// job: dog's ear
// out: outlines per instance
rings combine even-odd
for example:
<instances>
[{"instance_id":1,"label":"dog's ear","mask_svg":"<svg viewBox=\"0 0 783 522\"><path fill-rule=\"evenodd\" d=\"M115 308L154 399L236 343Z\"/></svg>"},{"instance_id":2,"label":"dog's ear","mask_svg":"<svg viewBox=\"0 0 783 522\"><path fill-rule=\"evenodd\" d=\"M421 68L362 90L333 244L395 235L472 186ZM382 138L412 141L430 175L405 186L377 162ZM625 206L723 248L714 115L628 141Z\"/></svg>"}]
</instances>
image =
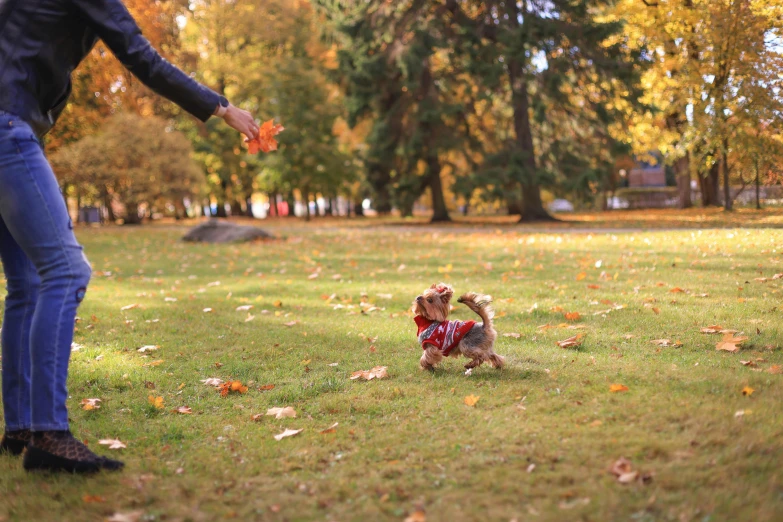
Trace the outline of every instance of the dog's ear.
<instances>
[{"instance_id":1,"label":"dog's ear","mask_svg":"<svg viewBox=\"0 0 783 522\"><path fill-rule=\"evenodd\" d=\"M452 287L446 284L443 283L436 285L436 289L442 301L446 303L450 302L453 295L453 291Z\"/></svg>"}]
</instances>

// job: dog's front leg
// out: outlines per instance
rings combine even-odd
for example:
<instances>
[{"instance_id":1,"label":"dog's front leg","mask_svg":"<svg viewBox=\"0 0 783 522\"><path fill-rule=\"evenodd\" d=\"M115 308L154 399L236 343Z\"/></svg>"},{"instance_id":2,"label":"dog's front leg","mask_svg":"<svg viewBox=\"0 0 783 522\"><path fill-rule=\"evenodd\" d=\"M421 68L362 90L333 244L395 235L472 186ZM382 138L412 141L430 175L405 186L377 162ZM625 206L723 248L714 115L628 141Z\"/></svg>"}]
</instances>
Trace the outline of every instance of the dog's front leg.
<instances>
[{"instance_id":1,"label":"dog's front leg","mask_svg":"<svg viewBox=\"0 0 783 522\"><path fill-rule=\"evenodd\" d=\"M443 356L441 351L437 347L428 344L425 349L420 360L420 365L423 370L434 370L434 366L442 360Z\"/></svg>"}]
</instances>

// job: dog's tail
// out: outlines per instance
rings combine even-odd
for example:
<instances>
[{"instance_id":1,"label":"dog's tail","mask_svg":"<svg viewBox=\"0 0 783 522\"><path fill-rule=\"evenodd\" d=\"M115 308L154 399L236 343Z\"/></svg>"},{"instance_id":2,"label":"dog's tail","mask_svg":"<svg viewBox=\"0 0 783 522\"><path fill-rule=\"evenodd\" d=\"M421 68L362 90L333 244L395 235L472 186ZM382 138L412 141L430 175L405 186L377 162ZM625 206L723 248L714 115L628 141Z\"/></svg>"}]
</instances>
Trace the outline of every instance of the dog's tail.
<instances>
[{"instance_id":1,"label":"dog's tail","mask_svg":"<svg viewBox=\"0 0 783 522\"><path fill-rule=\"evenodd\" d=\"M493 329L492 323L492 319L494 316L494 311L491 305L492 298L488 295L484 295L471 292L463 295L459 297L458 302L463 303L475 313L480 316L483 322L483 329L486 331Z\"/></svg>"}]
</instances>

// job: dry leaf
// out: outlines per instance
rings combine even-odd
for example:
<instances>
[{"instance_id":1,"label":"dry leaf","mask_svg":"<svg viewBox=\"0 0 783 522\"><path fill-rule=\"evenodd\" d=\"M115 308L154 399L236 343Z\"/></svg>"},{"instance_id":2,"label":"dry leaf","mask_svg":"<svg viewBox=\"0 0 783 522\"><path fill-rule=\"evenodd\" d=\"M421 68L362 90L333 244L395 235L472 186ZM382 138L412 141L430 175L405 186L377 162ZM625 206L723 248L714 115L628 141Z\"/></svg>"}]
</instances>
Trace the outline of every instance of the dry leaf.
<instances>
[{"instance_id":1,"label":"dry leaf","mask_svg":"<svg viewBox=\"0 0 783 522\"><path fill-rule=\"evenodd\" d=\"M464 396L463 402L468 406L474 407L481 397L472 395L472 394L465 397Z\"/></svg>"},{"instance_id":2,"label":"dry leaf","mask_svg":"<svg viewBox=\"0 0 783 522\"><path fill-rule=\"evenodd\" d=\"M105 502L105 498L97 495L93 495L85 494L82 498L82 500L86 503L101 503Z\"/></svg>"},{"instance_id":3,"label":"dry leaf","mask_svg":"<svg viewBox=\"0 0 783 522\"><path fill-rule=\"evenodd\" d=\"M614 384L610 385L610 392L622 392L627 391L630 389L628 387L622 384Z\"/></svg>"},{"instance_id":4,"label":"dry leaf","mask_svg":"<svg viewBox=\"0 0 783 522\"><path fill-rule=\"evenodd\" d=\"M426 522L426 513L422 510L416 510L403 520L406 522Z\"/></svg>"},{"instance_id":5,"label":"dry leaf","mask_svg":"<svg viewBox=\"0 0 783 522\"><path fill-rule=\"evenodd\" d=\"M251 420L255 422L259 422L259 421L263 420L264 415L260 414L255 414L251 416Z\"/></svg>"},{"instance_id":6,"label":"dry leaf","mask_svg":"<svg viewBox=\"0 0 783 522\"><path fill-rule=\"evenodd\" d=\"M134 512L120 513L116 513L106 519L106 522L138 522L143 515L143 511L132 511Z\"/></svg>"},{"instance_id":7,"label":"dry leaf","mask_svg":"<svg viewBox=\"0 0 783 522\"><path fill-rule=\"evenodd\" d=\"M157 409L162 409L164 406L164 400L162 396L154 397L156 396L150 395L149 394L148 399L149 404L153 406Z\"/></svg>"},{"instance_id":8,"label":"dry leaf","mask_svg":"<svg viewBox=\"0 0 783 522\"><path fill-rule=\"evenodd\" d=\"M752 395L755 390L752 388L748 386L745 386L741 391L742 395L744 396L748 396Z\"/></svg>"},{"instance_id":9,"label":"dry leaf","mask_svg":"<svg viewBox=\"0 0 783 522\"><path fill-rule=\"evenodd\" d=\"M781 365L773 365L765 371L769 372L767 373L776 374L783 374L783 366Z\"/></svg>"},{"instance_id":10,"label":"dry leaf","mask_svg":"<svg viewBox=\"0 0 783 522\"><path fill-rule=\"evenodd\" d=\"M515 339L521 338L521 334L517 333L504 333L503 335L504 337L508 337L517 338Z\"/></svg>"},{"instance_id":11,"label":"dry leaf","mask_svg":"<svg viewBox=\"0 0 783 522\"><path fill-rule=\"evenodd\" d=\"M576 281L580 281L584 280L587 276L588 275L584 272L580 272L576 277Z\"/></svg>"},{"instance_id":12,"label":"dry leaf","mask_svg":"<svg viewBox=\"0 0 783 522\"><path fill-rule=\"evenodd\" d=\"M277 407L267 409L266 416L275 416L276 419L289 418L296 418L296 413L293 407L284 407L283 408Z\"/></svg>"},{"instance_id":13,"label":"dry leaf","mask_svg":"<svg viewBox=\"0 0 783 522\"><path fill-rule=\"evenodd\" d=\"M123 449L127 447L124 443L117 439L103 439L99 440L99 445L107 445L109 449Z\"/></svg>"},{"instance_id":14,"label":"dry leaf","mask_svg":"<svg viewBox=\"0 0 783 522\"><path fill-rule=\"evenodd\" d=\"M88 411L98 409L100 408L99 402L101 402L101 399L95 398L86 398L81 401L81 406L83 410Z\"/></svg>"},{"instance_id":15,"label":"dry leaf","mask_svg":"<svg viewBox=\"0 0 783 522\"><path fill-rule=\"evenodd\" d=\"M178 407L176 411L181 414L192 414L192 410L190 407L186 406L180 406L182 407Z\"/></svg>"},{"instance_id":16,"label":"dry leaf","mask_svg":"<svg viewBox=\"0 0 783 522\"><path fill-rule=\"evenodd\" d=\"M230 392L237 392L243 394L248 391L248 387L243 385L240 381L229 381L220 385L218 389L222 397L226 397Z\"/></svg>"},{"instance_id":17,"label":"dry leaf","mask_svg":"<svg viewBox=\"0 0 783 522\"><path fill-rule=\"evenodd\" d=\"M581 319L581 317L580 313L576 312L567 312L569 313L565 313L565 319L569 321L576 321L580 319Z\"/></svg>"},{"instance_id":18,"label":"dry leaf","mask_svg":"<svg viewBox=\"0 0 783 522\"><path fill-rule=\"evenodd\" d=\"M262 391L267 391L271 390L275 388L275 385L269 384L271 385L264 385L258 388Z\"/></svg>"},{"instance_id":19,"label":"dry leaf","mask_svg":"<svg viewBox=\"0 0 783 522\"><path fill-rule=\"evenodd\" d=\"M221 385L223 382L223 380L218 378L209 378L199 381L203 383L206 385L217 387Z\"/></svg>"},{"instance_id":20,"label":"dry leaf","mask_svg":"<svg viewBox=\"0 0 783 522\"><path fill-rule=\"evenodd\" d=\"M297 322L299 321L293 321L285 323L284 322L284 326L288 327L292 327L299 323Z\"/></svg>"},{"instance_id":21,"label":"dry leaf","mask_svg":"<svg viewBox=\"0 0 783 522\"><path fill-rule=\"evenodd\" d=\"M600 285L594 284L590 284L586 286L588 287L586 288L591 289L600 289Z\"/></svg>"},{"instance_id":22,"label":"dry leaf","mask_svg":"<svg viewBox=\"0 0 783 522\"><path fill-rule=\"evenodd\" d=\"M660 308L654 307L652 307L652 311L657 315L660 314L661 311Z\"/></svg>"},{"instance_id":23,"label":"dry leaf","mask_svg":"<svg viewBox=\"0 0 783 522\"><path fill-rule=\"evenodd\" d=\"M283 304L280 300L276 300L273 304L274 307L280 308L284 305Z\"/></svg>"},{"instance_id":24,"label":"dry leaf","mask_svg":"<svg viewBox=\"0 0 783 522\"><path fill-rule=\"evenodd\" d=\"M236 309L236 311L248 311L252 309L253 307L253 305L241 305L243 306L238 306Z\"/></svg>"},{"instance_id":25,"label":"dry leaf","mask_svg":"<svg viewBox=\"0 0 783 522\"><path fill-rule=\"evenodd\" d=\"M653 344L664 347L680 347L684 345L679 341L672 341L669 339L658 339L650 341Z\"/></svg>"},{"instance_id":26,"label":"dry leaf","mask_svg":"<svg viewBox=\"0 0 783 522\"><path fill-rule=\"evenodd\" d=\"M336 427L340 424L338 423L334 423L333 425L319 432L319 433L323 434L327 434L336 432Z\"/></svg>"},{"instance_id":27,"label":"dry leaf","mask_svg":"<svg viewBox=\"0 0 783 522\"><path fill-rule=\"evenodd\" d=\"M279 125L275 125L274 120L270 120L263 123L259 130L259 133L257 137L251 140L245 140L248 146L248 152L251 154L256 154L260 151L267 153L278 150L278 143L275 139L274 136L285 130L283 126Z\"/></svg>"},{"instance_id":28,"label":"dry leaf","mask_svg":"<svg viewBox=\"0 0 783 522\"><path fill-rule=\"evenodd\" d=\"M158 350L160 346L154 345L147 345L143 346L137 350L138 352L143 353Z\"/></svg>"},{"instance_id":29,"label":"dry leaf","mask_svg":"<svg viewBox=\"0 0 783 522\"><path fill-rule=\"evenodd\" d=\"M275 440L279 441L285 438L297 435L298 434L303 431L303 429L295 430L287 429L282 433L274 436Z\"/></svg>"},{"instance_id":30,"label":"dry leaf","mask_svg":"<svg viewBox=\"0 0 783 522\"><path fill-rule=\"evenodd\" d=\"M675 287L671 289L668 291L671 293L685 293L685 290L684 290L679 287Z\"/></svg>"},{"instance_id":31,"label":"dry leaf","mask_svg":"<svg viewBox=\"0 0 783 522\"><path fill-rule=\"evenodd\" d=\"M564 348L572 348L579 347L582 343L582 338L585 337L581 334L577 335L569 338L556 343L559 347Z\"/></svg>"},{"instance_id":32,"label":"dry leaf","mask_svg":"<svg viewBox=\"0 0 783 522\"><path fill-rule=\"evenodd\" d=\"M733 353L739 352L742 344L750 338L746 337L734 337L734 333L726 333L721 341L718 342L716 346L716 350L721 351L727 351Z\"/></svg>"},{"instance_id":33,"label":"dry leaf","mask_svg":"<svg viewBox=\"0 0 783 522\"><path fill-rule=\"evenodd\" d=\"M387 368L386 366L378 366L366 371L356 371L352 373L350 378L351 380L360 379L368 380L377 379L382 379L388 377Z\"/></svg>"},{"instance_id":34,"label":"dry leaf","mask_svg":"<svg viewBox=\"0 0 783 522\"><path fill-rule=\"evenodd\" d=\"M753 360L745 361L740 360L739 362L744 366L756 366L756 364Z\"/></svg>"},{"instance_id":35,"label":"dry leaf","mask_svg":"<svg viewBox=\"0 0 783 522\"><path fill-rule=\"evenodd\" d=\"M122 307L121 310L121 311L125 311L137 308L139 305L136 303Z\"/></svg>"}]
</instances>

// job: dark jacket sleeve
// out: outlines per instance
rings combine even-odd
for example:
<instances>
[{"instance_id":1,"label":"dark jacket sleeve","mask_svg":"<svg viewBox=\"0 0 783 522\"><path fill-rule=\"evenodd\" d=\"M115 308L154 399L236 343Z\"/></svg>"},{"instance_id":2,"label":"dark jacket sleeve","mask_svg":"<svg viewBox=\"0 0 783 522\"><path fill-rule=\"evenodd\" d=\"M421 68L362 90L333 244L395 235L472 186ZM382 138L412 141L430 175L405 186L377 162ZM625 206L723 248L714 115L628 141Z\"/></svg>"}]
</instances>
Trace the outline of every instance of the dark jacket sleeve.
<instances>
[{"instance_id":1,"label":"dark jacket sleeve","mask_svg":"<svg viewBox=\"0 0 783 522\"><path fill-rule=\"evenodd\" d=\"M219 103L219 95L200 84L160 56L143 35L134 19L120 0L71 0L96 33L130 72L155 92L175 103L202 121L206 121L215 111Z\"/></svg>"}]
</instances>

